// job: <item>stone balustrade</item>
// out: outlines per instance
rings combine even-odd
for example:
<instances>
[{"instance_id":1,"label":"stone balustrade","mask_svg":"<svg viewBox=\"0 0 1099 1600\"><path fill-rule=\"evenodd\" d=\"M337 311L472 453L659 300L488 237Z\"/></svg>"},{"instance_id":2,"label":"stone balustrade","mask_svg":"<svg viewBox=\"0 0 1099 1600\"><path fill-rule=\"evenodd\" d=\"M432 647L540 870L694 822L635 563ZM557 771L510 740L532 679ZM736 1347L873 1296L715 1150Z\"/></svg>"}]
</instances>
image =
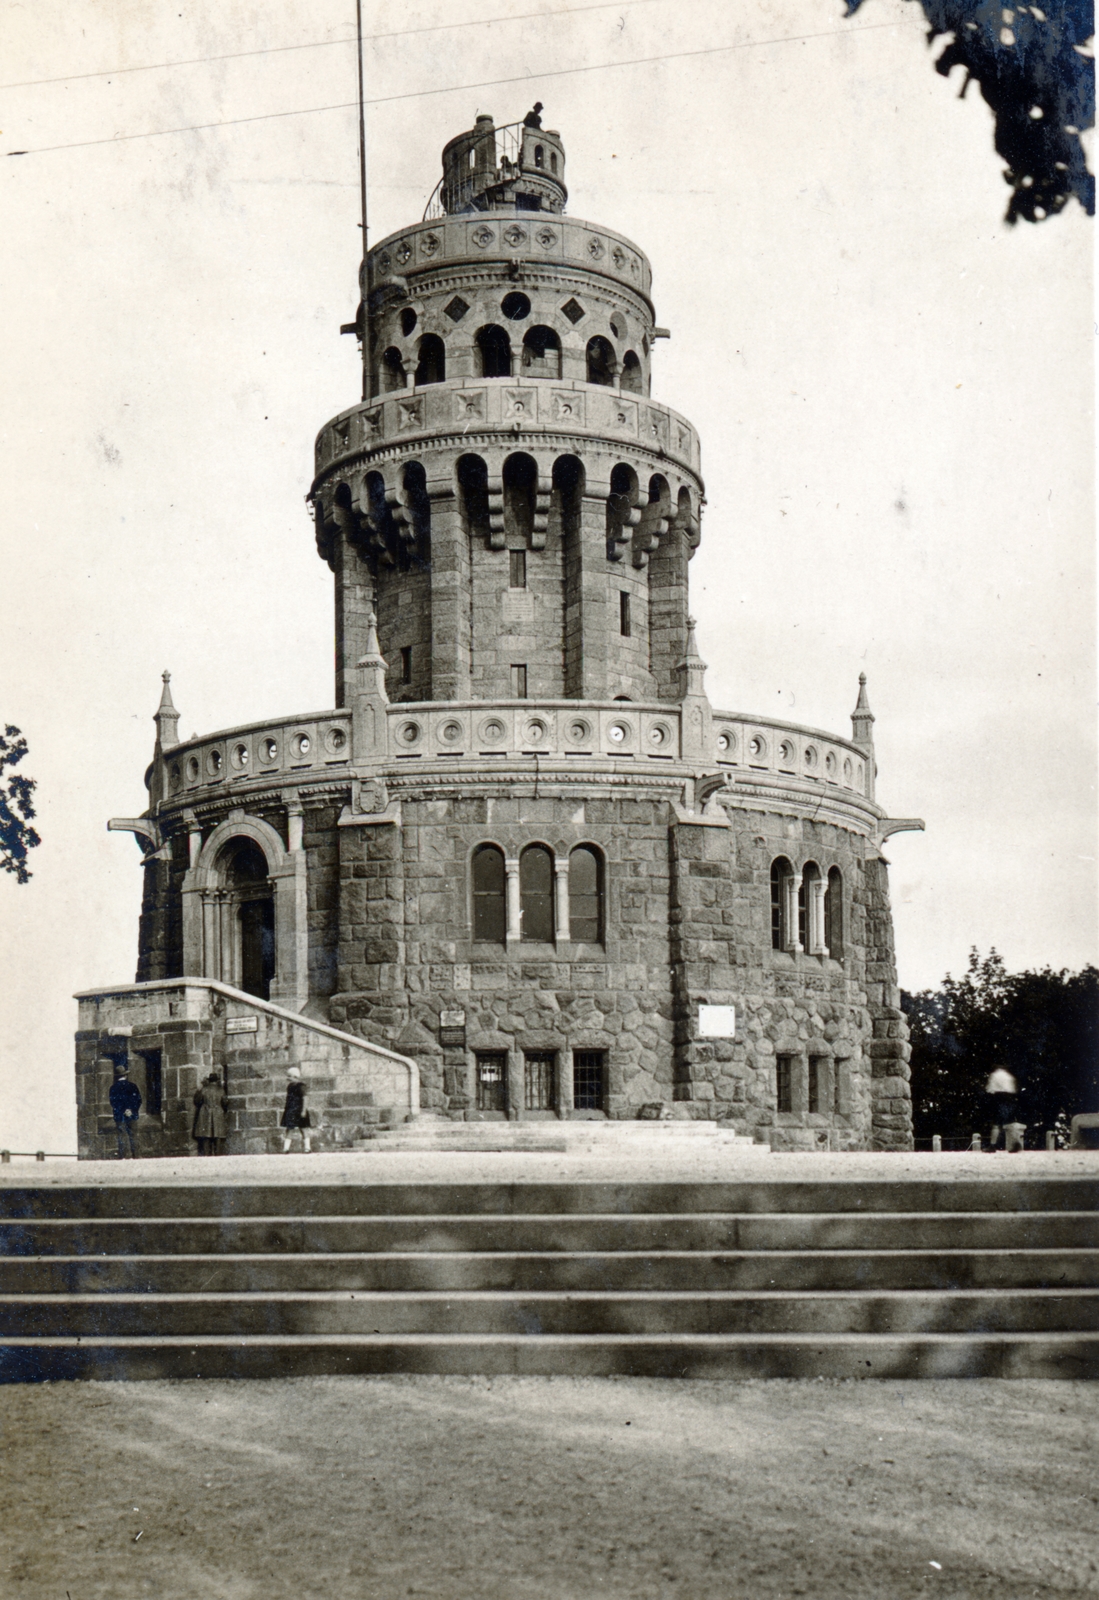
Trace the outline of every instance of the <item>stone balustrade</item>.
<instances>
[{"instance_id":1,"label":"stone balustrade","mask_svg":"<svg viewBox=\"0 0 1099 1600\"><path fill-rule=\"evenodd\" d=\"M388 706L382 722L384 745L354 751L352 710L319 712L226 730L172 747L163 761L161 799L170 805L213 796L257 783L314 781L378 762L489 765L500 759L538 757L564 763L630 761L656 771L682 760L680 706L662 703L508 700L476 700L402 703ZM750 777L755 773L771 782L794 780L873 799L872 781L866 754L853 744L817 730L736 713L714 712L709 760L717 770Z\"/></svg>"},{"instance_id":2,"label":"stone balustrade","mask_svg":"<svg viewBox=\"0 0 1099 1600\"><path fill-rule=\"evenodd\" d=\"M509 378L458 378L394 391L345 411L323 428L316 441L316 467L318 476L347 456L357 456L384 446L405 445L423 436L436 450L443 439L459 454L477 446L464 443L465 436L495 430L505 433L510 450L545 451L544 433L616 441L645 448L677 462L697 475L701 470L698 433L685 417L649 398L613 388L575 380L525 379L520 375Z\"/></svg>"}]
</instances>

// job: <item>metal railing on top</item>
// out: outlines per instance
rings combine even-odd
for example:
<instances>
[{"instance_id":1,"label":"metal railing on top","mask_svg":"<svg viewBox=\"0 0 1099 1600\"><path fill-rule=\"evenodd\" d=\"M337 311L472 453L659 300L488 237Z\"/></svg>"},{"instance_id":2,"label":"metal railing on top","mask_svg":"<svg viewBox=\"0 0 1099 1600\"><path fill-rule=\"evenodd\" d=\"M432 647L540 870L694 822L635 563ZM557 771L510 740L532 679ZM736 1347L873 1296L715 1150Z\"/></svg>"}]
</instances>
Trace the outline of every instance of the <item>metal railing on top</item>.
<instances>
[{"instance_id":1,"label":"metal railing on top","mask_svg":"<svg viewBox=\"0 0 1099 1600\"><path fill-rule=\"evenodd\" d=\"M462 209L475 192L481 192L497 183L505 182L522 169L521 157L523 140L520 130L526 125L520 120L511 124L487 130L470 144L470 152L489 139L495 140L496 163L490 179L486 168L472 168L457 182L448 182L446 172L436 186L425 207L422 221L437 220Z\"/></svg>"}]
</instances>

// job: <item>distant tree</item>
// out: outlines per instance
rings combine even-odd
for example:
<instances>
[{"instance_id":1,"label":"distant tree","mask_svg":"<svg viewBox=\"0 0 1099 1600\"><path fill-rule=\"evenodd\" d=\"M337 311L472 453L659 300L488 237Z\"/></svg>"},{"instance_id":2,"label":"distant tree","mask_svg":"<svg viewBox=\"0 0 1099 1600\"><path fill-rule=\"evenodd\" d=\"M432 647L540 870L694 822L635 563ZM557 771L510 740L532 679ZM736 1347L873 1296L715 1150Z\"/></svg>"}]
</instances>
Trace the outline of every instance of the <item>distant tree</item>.
<instances>
[{"instance_id":1,"label":"distant tree","mask_svg":"<svg viewBox=\"0 0 1099 1600\"><path fill-rule=\"evenodd\" d=\"M917 1139L937 1134L958 1138L984 1128L989 1118L984 1086L993 1065L1005 1065L1019 1083L1018 1119L1034 1130L1062 1128L1077 1112L1099 1110L1099 972L1091 965L1076 973L1046 969L1008 974L1001 956L993 949L984 958L973 948L963 977L956 979L947 973L939 990L901 995L910 1030L914 1129Z\"/></svg>"},{"instance_id":2,"label":"distant tree","mask_svg":"<svg viewBox=\"0 0 1099 1600\"><path fill-rule=\"evenodd\" d=\"M17 727L7 724L0 738L0 866L5 872L15 873L17 883L26 883L32 875L26 863L29 850L40 845L40 836L30 824L35 815L31 797L36 785L35 780L9 771L20 763L28 752L27 742Z\"/></svg>"},{"instance_id":3,"label":"distant tree","mask_svg":"<svg viewBox=\"0 0 1099 1600\"><path fill-rule=\"evenodd\" d=\"M975 79L995 118L994 147L1007 164L1004 176L1012 191L1005 218L1012 225L1020 217L1035 223L1057 214L1074 194L1088 213L1094 214L1095 182L1088 170L1080 134L1094 122L1094 62L1086 48L1094 27L1094 0L1049 0L1045 6L992 4L990 0L919 0L928 23L928 45L947 35L948 41L935 62L937 72L947 77L958 64L966 69L961 95ZM846 0L848 17L860 9L865 0Z\"/></svg>"}]
</instances>

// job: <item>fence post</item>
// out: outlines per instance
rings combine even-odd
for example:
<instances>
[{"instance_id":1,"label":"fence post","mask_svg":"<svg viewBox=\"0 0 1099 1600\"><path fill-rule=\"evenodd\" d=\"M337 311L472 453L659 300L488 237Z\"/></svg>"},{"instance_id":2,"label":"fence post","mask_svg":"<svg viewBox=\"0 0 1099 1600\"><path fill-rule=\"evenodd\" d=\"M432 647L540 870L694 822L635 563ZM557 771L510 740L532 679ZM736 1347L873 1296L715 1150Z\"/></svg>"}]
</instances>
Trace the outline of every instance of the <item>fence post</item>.
<instances>
[{"instance_id":1,"label":"fence post","mask_svg":"<svg viewBox=\"0 0 1099 1600\"><path fill-rule=\"evenodd\" d=\"M44 1151L38 1151L35 1156L36 1162L44 1162L46 1158Z\"/></svg>"},{"instance_id":2,"label":"fence post","mask_svg":"<svg viewBox=\"0 0 1099 1600\"><path fill-rule=\"evenodd\" d=\"M982 1147L981 1142L981 1136L979 1132L972 1133L970 1148L973 1151L980 1151Z\"/></svg>"},{"instance_id":3,"label":"fence post","mask_svg":"<svg viewBox=\"0 0 1099 1600\"><path fill-rule=\"evenodd\" d=\"M11 1160L11 1152L7 1149L0 1151L0 1163L5 1164L10 1164Z\"/></svg>"},{"instance_id":4,"label":"fence post","mask_svg":"<svg viewBox=\"0 0 1099 1600\"><path fill-rule=\"evenodd\" d=\"M1045 1134L1045 1149L1048 1151L1056 1151L1056 1133L1052 1130L1047 1130Z\"/></svg>"},{"instance_id":5,"label":"fence post","mask_svg":"<svg viewBox=\"0 0 1099 1600\"><path fill-rule=\"evenodd\" d=\"M941 1135L936 1134L932 1136L932 1153L941 1153L942 1149L942 1140Z\"/></svg>"}]
</instances>

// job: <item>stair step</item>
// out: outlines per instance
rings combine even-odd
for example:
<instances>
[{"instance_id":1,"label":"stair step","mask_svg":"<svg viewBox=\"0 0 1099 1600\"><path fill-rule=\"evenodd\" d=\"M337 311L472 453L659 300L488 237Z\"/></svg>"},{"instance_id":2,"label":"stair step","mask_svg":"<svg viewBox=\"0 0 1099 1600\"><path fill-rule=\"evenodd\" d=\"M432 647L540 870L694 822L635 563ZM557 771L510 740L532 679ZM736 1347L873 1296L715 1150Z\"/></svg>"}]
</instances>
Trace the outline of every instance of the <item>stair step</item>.
<instances>
[{"instance_id":1,"label":"stair step","mask_svg":"<svg viewBox=\"0 0 1099 1600\"><path fill-rule=\"evenodd\" d=\"M1099 1334L1034 1332L985 1336L965 1334L728 1334L604 1334L536 1337L501 1334L317 1334L306 1336L151 1336L145 1337L6 1339L0 1344L0 1383L67 1379L266 1378L328 1374L425 1373L590 1376L621 1375L686 1378L934 1378L963 1377L1096 1379L1099 1375Z\"/></svg>"},{"instance_id":2,"label":"stair step","mask_svg":"<svg viewBox=\"0 0 1099 1600\"><path fill-rule=\"evenodd\" d=\"M257 1216L233 1218L181 1217L4 1220L0 1225L0 1255L222 1253L248 1252L352 1251L683 1250L815 1250L1086 1248L1096 1243L1096 1220L1090 1212L1004 1213L784 1214L750 1215L693 1212L689 1214L568 1214L369 1216Z\"/></svg>"},{"instance_id":3,"label":"stair step","mask_svg":"<svg viewBox=\"0 0 1099 1600\"><path fill-rule=\"evenodd\" d=\"M692 1250L591 1253L570 1251L526 1252L409 1251L384 1253L324 1252L104 1256L66 1255L0 1258L0 1294L244 1292L389 1292L497 1290L536 1291L832 1290L1065 1289L1099 1287L1099 1250L1001 1250L709 1252Z\"/></svg>"},{"instance_id":4,"label":"stair step","mask_svg":"<svg viewBox=\"0 0 1099 1600\"><path fill-rule=\"evenodd\" d=\"M1045 1331L1099 1333L1099 1290L1039 1291L995 1290L928 1293L822 1293L675 1291L538 1293L489 1291L406 1293L319 1292L140 1295L61 1295L0 1298L0 1341L6 1337L93 1337L173 1335L292 1335L457 1333L527 1335L788 1333L820 1334L1007 1333Z\"/></svg>"}]
</instances>

